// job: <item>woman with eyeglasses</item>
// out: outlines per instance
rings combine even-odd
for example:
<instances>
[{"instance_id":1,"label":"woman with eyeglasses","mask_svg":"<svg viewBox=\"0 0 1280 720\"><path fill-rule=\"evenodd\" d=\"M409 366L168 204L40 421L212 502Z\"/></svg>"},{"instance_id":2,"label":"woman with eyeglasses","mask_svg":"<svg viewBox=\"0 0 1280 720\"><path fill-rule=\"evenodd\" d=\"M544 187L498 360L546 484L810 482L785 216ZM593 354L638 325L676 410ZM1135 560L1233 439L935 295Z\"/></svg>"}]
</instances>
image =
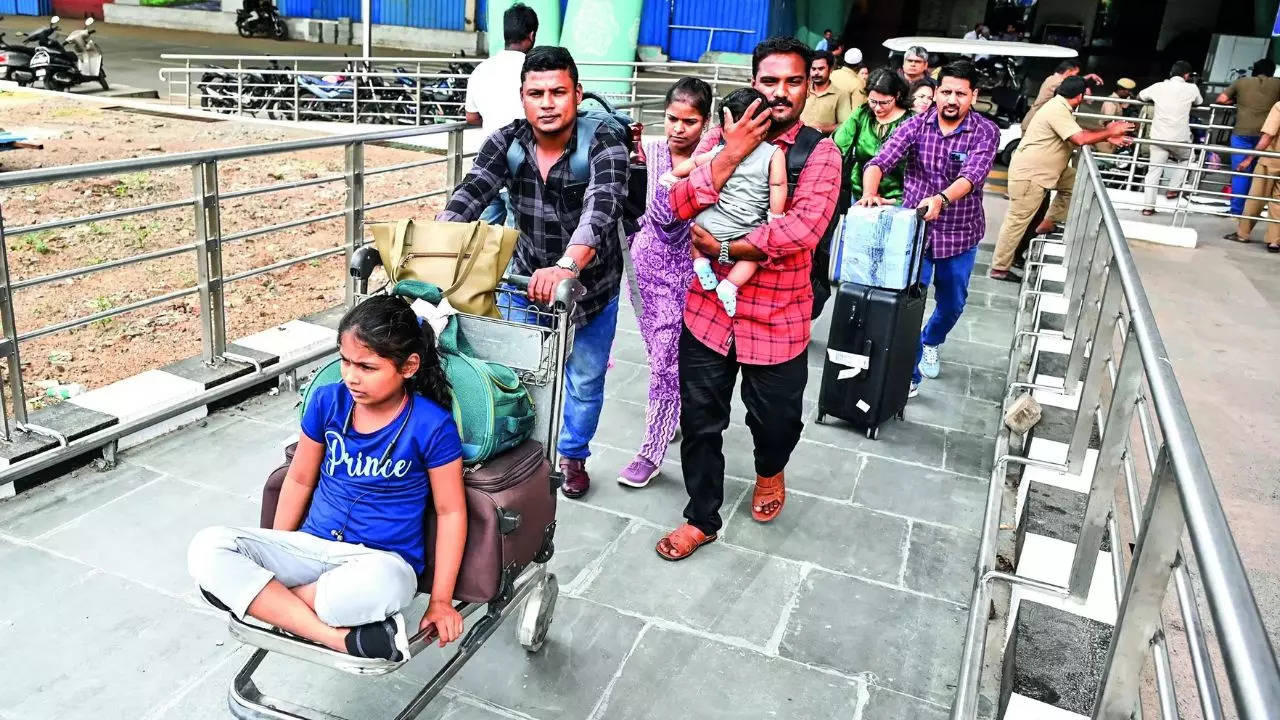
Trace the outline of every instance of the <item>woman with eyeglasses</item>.
<instances>
[{"instance_id":1,"label":"woman with eyeglasses","mask_svg":"<svg viewBox=\"0 0 1280 720\"><path fill-rule=\"evenodd\" d=\"M896 129L911 116L907 96L907 84L897 73L883 69L872 72L867 88L868 99L866 104L856 109L836 131L832 138L844 157L853 154L850 181L853 199L862 196L862 173L866 162L875 157L883 144ZM880 195L888 200L899 201L903 194L903 168L900 164L893 172L885 174L880 185Z\"/></svg>"},{"instance_id":2,"label":"woman with eyeglasses","mask_svg":"<svg viewBox=\"0 0 1280 720\"><path fill-rule=\"evenodd\" d=\"M928 111L933 104L934 100L934 87L933 83L922 79L911 84L909 94L912 112L918 115L923 114Z\"/></svg>"}]
</instances>

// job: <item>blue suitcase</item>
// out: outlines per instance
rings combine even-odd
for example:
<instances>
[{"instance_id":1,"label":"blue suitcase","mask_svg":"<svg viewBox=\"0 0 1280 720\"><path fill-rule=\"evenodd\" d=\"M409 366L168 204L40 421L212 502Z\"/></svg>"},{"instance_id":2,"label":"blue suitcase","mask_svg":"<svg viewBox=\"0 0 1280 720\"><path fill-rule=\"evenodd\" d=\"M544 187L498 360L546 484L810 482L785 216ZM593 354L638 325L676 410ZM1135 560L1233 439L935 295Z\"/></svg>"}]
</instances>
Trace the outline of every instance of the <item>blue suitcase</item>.
<instances>
[{"instance_id":1,"label":"blue suitcase","mask_svg":"<svg viewBox=\"0 0 1280 720\"><path fill-rule=\"evenodd\" d=\"M903 290L916 283L919 272L918 264L914 263L914 247L923 225L916 210L892 206L868 207L853 206L844 215L833 236L831 245L829 273L832 283L850 282L865 286L893 290Z\"/></svg>"}]
</instances>

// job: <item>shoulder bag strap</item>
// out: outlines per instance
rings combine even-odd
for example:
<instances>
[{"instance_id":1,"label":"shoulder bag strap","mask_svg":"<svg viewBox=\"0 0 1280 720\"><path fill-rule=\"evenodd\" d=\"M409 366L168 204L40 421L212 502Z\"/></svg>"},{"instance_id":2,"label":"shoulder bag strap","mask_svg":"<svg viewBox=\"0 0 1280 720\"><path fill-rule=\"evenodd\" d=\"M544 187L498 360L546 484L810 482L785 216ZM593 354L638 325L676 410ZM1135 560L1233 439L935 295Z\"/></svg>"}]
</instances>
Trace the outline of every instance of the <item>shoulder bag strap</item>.
<instances>
[{"instance_id":1,"label":"shoulder bag strap","mask_svg":"<svg viewBox=\"0 0 1280 720\"><path fill-rule=\"evenodd\" d=\"M467 240L460 247L455 258L454 277L453 284L442 292L447 297L461 287L472 271L478 259L480 247L482 243L482 227L487 229L491 226L474 220L470 225L470 233ZM466 264L465 269L461 268L465 260Z\"/></svg>"}]
</instances>

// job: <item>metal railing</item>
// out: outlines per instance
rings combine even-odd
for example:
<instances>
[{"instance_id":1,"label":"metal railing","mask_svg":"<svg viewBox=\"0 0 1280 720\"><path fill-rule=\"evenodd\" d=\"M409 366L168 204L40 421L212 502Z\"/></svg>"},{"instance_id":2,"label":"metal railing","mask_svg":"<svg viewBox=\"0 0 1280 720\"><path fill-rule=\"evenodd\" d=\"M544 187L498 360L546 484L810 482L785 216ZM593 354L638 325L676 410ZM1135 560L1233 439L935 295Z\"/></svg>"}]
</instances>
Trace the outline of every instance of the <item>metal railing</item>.
<instances>
[{"instance_id":1,"label":"metal railing","mask_svg":"<svg viewBox=\"0 0 1280 720\"><path fill-rule=\"evenodd\" d=\"M447 195L462 177L465 155L462 148L463 123L451 123L422 128L410 128L94 163L0 174L0 192L21 187L87 179L117 178L147 171L190 168L190 195L179 199L18 226L8 225L0 216L0 358L4 361L13 417L0 411L0 433L8 441L18 433L34 433L56 439L59 447L0 469L0 484L49 466L69 456L105 444L146 425L138 422L119 425L72 441L58 431L29 422L22 356L23 345L39 338L105 321L123 314L193 296L197 297L203 361L214 366L230 360L254 366L250 379L259 382L290 371L306 361L267 366L228 350L226 290L230 285L260 275L343 254L348 262L357 247L363 243L367 213L376 210ZM56 229L148 215L186 208L194 215L194 235L166 248L150 250L116 259L15 280L9 261L9 243L17 238ZM123 305L20 331L15 320L16 292L60 282L78 281L93 275L163 259L186 257L195 273L194 284ZM342 209L231 232L224 231L227 201L327 184L342 184L345 197ZM234 160L278 157L284 153L342 147L344 154L344 171L226 192L219 189L219 169ZM265 234L340 219L342 224L331 245L279 261L257 264L232 274L224 268L224 248ZM425 153L422 159L385 167L367 167L364 154L368 144L432 135L447 134L446 154ZM365 196L368 178L435 166L444 165L444 182L437 187L414 186L412 193L371 203ZM187 404L194 407L226 394L222 385ZM152 415L144 419L157 423L167 415ZM348 280L345 291L349 304L353 289ZM4 402L4 387L0 384L0 405ZM252 387L238 380L234 387Z\"/></svg>"},{"instance_id":2,"label":"metal railing","mask_svg":"<svg viewBox=\"0 0 1280 720\"><path fill-rule=\"evenodd\" d=\"M168 102L231 114L297 121L325 121L374 124L424 125L465 119L464 101L471 66L483 60L475 58L375 58L370 61L341 57L208 55L165 54L160 57L179 66L160 69L160 78L169 85ZM672 62L579 62L580 80L587 91L597 91L613 103L650 103L663 98L674 73L702 78L712 86L714 97L747 83L734 75L741 67L721 64ZM628 68L630 77L608 77L609 69Z\"/></svg>"},{"instance_id":3,"label":"metal railing","mask_svg":"<svg viewBox=\"0 0 1280 720\"><path fill-rule=\"evenodd\" d=\"M1085 123L1100 124L1119 119L1137 126L1134 145L1129 149L1093 152L1108 188L1155 195L1140 199L1112 193L1112 204L1124 208L1155 209L1163 199L1165 206L1160 208L1173 227L1185 227L1191 215L1202 215L1270 223L1280 221L1262 213L1263 204L1275 199L1261 193L1254 181L1275 176L1259 169L1256 160L1245 170L1238 170L1231 158L1280 158L1280 153L1249 148L1234 148L1222 143L1234 128L1229 122L1236 109L1229 105L1212 104L1193 108L1189 129L1201 137L1185 142L1150 139L1150 118L1095 112L1087 105L1108 102L1133 107L1150 108L1150 104L1139 100L1086 96L1086 102L1075 113ZM1222 187L1237 178L1249 178L1246 192L1227 192ZM1171 161L1154 162L1149 155L1154 147L1170 153ZM1232 212L1228 204L1237 197L1247 203L1241 212ZM1172 212L1167 212L1168 200L1173 202ZM1185 154L1185 160L1173 156L1179 152Z\"/></svg>"},{"instance_id":4,"label":"metal railing","mask_svg":"<svg viewBox=\"0 0 1280 720\"><path fill-rule=\"evenodd\" d=\"M747 35L752 35L757 34L758 30L689 25L669 25L669 30L680 30L705 31L709 33L704 53L710 53L716 32L737 33Z\"/></svg>"},{"instance_id":5,"label":"metal railing","mask_svg":"<svg viewBox=\"0 0 1280 720\"><path fill-rule=\"evenodd\" d=\"M1037 315L1044 282L1022 289L1008 369L1009 385L1005 407L1021 392L1033 390L1071 395L1079 391L1080 400L1065 463L1048 462L1010 452L1010 430L1001 425L983 524L953 720L975 718L993 582L1001 582L1080 602L1087 597L1104 533L1110 535L1113 573L1120 603L1092 717L1110 719L1142 718L1143 669L1150 654L1155 669L1154 700L1161 718L1178 719L1177 696L1194 697L1204 718L1223 719L1225 702L1216 677L1226 676L1238 718L1280 718L1280 672L1238 551L1131 254L1093 152L1086 148L1082 153L1064 238L1068 312L1062 333L1025 325ZM1101 435L1093 471L1083 478L1089 485L1087 505L1067 584L1060 586L997 570L996 547L1008 471L1012 466L1037 467L1060 473L1081 474L1095 422ZM1037 385L1020 377L1040 338L1070 339L1071 348L1063 387ZM1167 587L1172 577L1192 668L1193 682L1179 684L1172 675L1165 633L1177 626L1162 619ZM1216 634L1205 633L1187 563L1194 558ZM1131 445L1135 415L1142 443ZM1127 565L1123 556L1130 539L1135 543ZM1190 535L1190 553L1181 541L1184 530ZM1121 536L1120 525L1132 527L1132 537ZM1151 477L1144 498L1140 476ZM1029 270L1047 264L1031 261Z\"/></svg>"}]
</instances>

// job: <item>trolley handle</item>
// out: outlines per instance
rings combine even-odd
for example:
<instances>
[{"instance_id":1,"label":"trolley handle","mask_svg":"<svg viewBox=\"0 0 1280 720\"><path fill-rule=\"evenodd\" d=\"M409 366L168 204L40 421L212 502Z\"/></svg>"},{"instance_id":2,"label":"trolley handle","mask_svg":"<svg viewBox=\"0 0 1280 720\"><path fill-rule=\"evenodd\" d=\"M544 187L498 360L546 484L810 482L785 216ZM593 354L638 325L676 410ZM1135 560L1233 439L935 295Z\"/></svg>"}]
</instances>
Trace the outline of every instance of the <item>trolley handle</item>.
<instances>
[{"instance_id":1,"label":"trolley handle","mask_svg":"<svg viewBox=\"0 0 1280 720\"><path fill-rule=\"evenodd\" d=\"M570 278L560 282L556 289L554 302L559 310L571 309L586 295L586 289L578 279ZM527 292L531 277L522 275L507 275L502 279L504 283L517 290Z\"/></svg>"}]
</instances>

